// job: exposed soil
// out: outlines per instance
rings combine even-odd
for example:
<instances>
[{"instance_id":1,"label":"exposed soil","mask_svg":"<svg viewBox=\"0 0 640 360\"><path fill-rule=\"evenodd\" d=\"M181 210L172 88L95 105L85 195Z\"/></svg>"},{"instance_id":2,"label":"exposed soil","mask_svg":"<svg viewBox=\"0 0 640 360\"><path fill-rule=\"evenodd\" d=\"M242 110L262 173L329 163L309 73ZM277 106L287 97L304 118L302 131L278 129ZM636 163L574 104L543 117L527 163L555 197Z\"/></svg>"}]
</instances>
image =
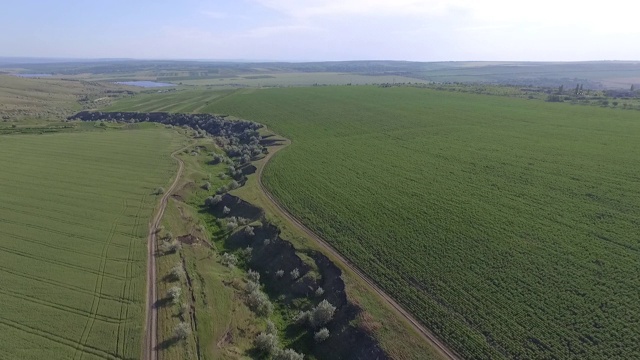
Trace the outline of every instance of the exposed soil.
<instances>
[{"instance_id":1,"label":"exposed soil","mask_svg":"<svg viewBox=\"0 0 640 360\"><path fill-rule=\"evenodd\" d=\"M177 239L180 242L184 244L192 245L199 242L199 239L195 236L191 234L187 234L187 235L178 236Z\"/></svg>"}]
</instances>

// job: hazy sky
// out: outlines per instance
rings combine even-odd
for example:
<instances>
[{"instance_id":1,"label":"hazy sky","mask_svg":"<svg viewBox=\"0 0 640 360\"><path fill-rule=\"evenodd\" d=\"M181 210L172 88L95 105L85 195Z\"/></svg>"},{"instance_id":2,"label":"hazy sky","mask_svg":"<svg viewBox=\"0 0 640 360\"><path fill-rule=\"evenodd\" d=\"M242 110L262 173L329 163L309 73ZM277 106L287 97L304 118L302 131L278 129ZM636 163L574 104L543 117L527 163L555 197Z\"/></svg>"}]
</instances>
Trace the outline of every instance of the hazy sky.
<instances>
[{"instance_id":1,"label":"hazy sky","mask_svg":"<svg viewBox=\"0 0 640 360\"><path fill-rule=\"evenodd\" d=\"M0 0L0 56L75 57L96 58L230 59L273 60L339 60L380 59L425 61L472 60L640 60L640 2L629 0L593 1L589 0L348 0L79 0Z\"/></svg>"}]
</instances>

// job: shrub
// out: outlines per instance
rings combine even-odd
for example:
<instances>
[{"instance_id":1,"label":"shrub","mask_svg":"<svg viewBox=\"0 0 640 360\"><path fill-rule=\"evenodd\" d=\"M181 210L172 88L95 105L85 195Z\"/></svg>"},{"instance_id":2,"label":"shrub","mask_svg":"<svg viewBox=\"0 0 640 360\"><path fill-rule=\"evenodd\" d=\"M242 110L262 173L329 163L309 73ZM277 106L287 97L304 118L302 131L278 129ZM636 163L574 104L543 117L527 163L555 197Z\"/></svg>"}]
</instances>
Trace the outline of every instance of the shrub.
<instances>
[{"instance_id":1,"label":"shrub","mask_svg":"<svg viewBox=\"0 0 640 360\"><path fill-rule=\"evenodd\" d=\"M277 337L273 334L265 333L263 332L258 335L255 340L254 344L257 349L268 354L274 354L279 350L279 346Z\"/></svg>"},{"instance_id":2,"label":"shrub","mask_svg":"<svg viewBox=\"0 0 640 360\"><path fill-rule=\"evenodd\" d=\"M298 268L294 268L290 273L291 278L294 280L298 279L300 277L300 273Z\"/></svg>"},{"instance_id":3,"label":"shrub","mask_svg":"<svg viewBox=\"0 0 640 360\"><path fill-rule=\"evenodd\" d=\"M176 240L170 241L165 241L167 240L163 241L160 247L160 251L165 254L170 254L175 253L181 249L181 243Z\"/></svg>"},{"instance_id":4,"label":"shrub","mask_svg":"<svg viewBox=\"0 0 640 360\"><path fill-rule=\"evenodd\" d=\"M244 230L245 234L245 235L249 236L253 236L255 235L254 230L254 228L250 226L246 226Z\"/></svg>"},{"instance_id":5,"label":"shrub","mask_svg":"<svg viewBox=\"0 0 640 360\"><path fill-rule=\"evenodd\" d=\"M226 228L228 231L232 231L235 230L238 226L239 225L235 222L230 221L226 223Z\"/></svg>"},{"instance_id":6,"label":"shrub","mask_svg":"<svg viewBox=\"0 0 640 360\"><path fill-rule=\"evenodd\" d=\"M236 265L238 261L237 257L235 255L227 253L224 253L221 260L222 264L227 266L232 267Z\"/></svg>"},{"instance_id":7,"label":"shrub","mask_svg":"<svg viewBox=\"0 0 640 360\"><path fill-rule=\"evenodd\" d=\"M185 302L181 303L178 309L180 315L184 316L187 312L188 308L188 306Z\"/></svg>"},{"instance_id":8,"label":"shrub","mask_svg":"<svg viewBox=\"0 0 640 360\"><path fill-rule=\"evenodd\" d=\"M216 191L217 194L223 194L229 191L228 190L225 186L223 186L219 188Z\"/></svg>"},{"instance_id":9,"label":"shrub","mask_svg":"<svg viewBox=\"0 0 640 360\"><path fill-rule=\"evenodd\" d=\"M216 196L210 196L206 199L205 200L205 206L212 207L216 205L222 201L222 196L218 195L214 195Z\"/></svg>"},{"instance_id":10,"label":"shrub","mask_svg":"<svg viewBox=\"0 0 640 360\"><path fill-rule=\"evenodd\" d=\"M298 353L291 349L287 349L285 350L281 350L277 351L274 357L275 360L302 360L304 359L304 355Z\"/></svg>"},{"instance_id":11,"label":"shrub","mask_svg":"<svg viewBox=\"0 0 640 360\"><path fill-rule=\"evenodd\" d=\"M229 207L225 206L224 206L223 210L223 214L227 215L228 214L230 213L231 209Z\"/></svg>"},{"instance_id":12,"label":"shrub","mask_svg":"<svg viewBox=\"0 0 640 360\"><path fill-rule=\"evenodd\" d=\"M240 186L240 185L236 180L232 180L227 186L227 187L229 190L233 190L239 188Z\"/></svg>"},{"instance_id":13,"label":"shrub","mask_svg":"<svg viewBox=\"0 0 640 360\"><path fill-rule=\"evenodd\" d=\"M255 291L259 290L259 283L254 281L250 281L252 280L248 281L245 287L245 289L247 293L252 293Z\"/></svg>"},{"instance_id":14,"label":"shrub","mask_svg":"<svg viewBox=\"0 0 640 360\"><path fill-rule=\"evenodd\" d=\"M322 342L329 338L330 334L329 330L327 328L323 328L314 334L314 340L319 343L320 342Z\"/></svg>"},{"instance_id":15,"label":"shrub","mask_svg":"<svg viewBox=\"0 0 640 360\"><path fill-rule=\"evenodd\" d=\"M252 247L248 246L244 249L243 249L241 253L243 257L247 260L250 260L252 255L253 249Z\"/></svg>"},{"instance_id":16,"label":"shrub","mask_svg":"<svg viewBox=\"0 0 640 360\"><path fill-rule=\"evenodd\" d=\"M178 339L179 340L183 340L187 338L190 334L191 333L191 329L189 325L185 322L180 322L174 329L174 338Z\"/></svg>"},{"instance_id":17,"label":"shrub","mask_svg":"<svg viewBox=\"0 0 640 360\"><path fill-rule=\"evenodd\" d=\"M310 312L308 311L301 311L295 316L294 321L294 322L300 325L302 325L308 323L310 316Z\"/></svg>"},{"instance_id":18,"label":"shrub","mask_svg":"<svg viewBox=\"0 0 640 360\"><path fill-rule=\"evenodd\" d=\"M260 278L260 273L256 271L254 271L250 269L248 272L248 279L251 281L258 283Z\"/></svg>"},{"instance_id":19,"label":"shrub","mask_svg":"<svg viewBox=\"0 0 640 360\"><path fill-rule=\"evenodd\" d=\"M275 325L271 320L267 320L266 327L266 333L269 334L273 334L271 335L277 336L278 331L276 326Z\"/></svg>"},{"instance_id":20,"label":"shrub","mask_svg":"<svg viewBox=\"0 0 640 360\"><path fill-rule=\"evenodd\" d=\"M255 290L250 293L248 297L247 302L249 306L254 312L260 316L269 316L273 311L273 305L269 300L266 294L265 294L259 290Z\"/></svg>"},{"instance_id":21,"label":"shrub","mask_svg":"<svg viewBox=\"0 0 640 360\"><path fill-rule=\"evenodd\" d=\"M318 297L322 296L324 293L324 289L322 287L318 287L315 292L315 295Z\"/></svg>"},{"instance_id":22,"label":"shrub","mask_svg":"<svg viewBox=\"0 0 640 360\"><path fill-rule=\"evenodd\" d=\"M332 319L335 311L337 307L334 306L326 300L324 300L312 310L309 316L309 322L312 327L316 328L326 324Z\"/></svg>"},{"instance_id":23,"label":"shrub","mask_svg":"<svg viewBox=\"0 0 640 360\"><path fill-rule=\"evenodd\" d=\"M178 263L171 269L170 274L170 278L174 281L178 281L182 279L186 276L186 274L183 267L181 263Z\"/></svg>"},{"instance_id":24,"label":"shrub","mask_svg":"<svg viewBox=\"0 0 640 360\"><path fill-rule=\"evenodd\" d=\"M209 191L211 188L212 187L210 182L205 182L202 186L203 189L207 191Z\"/></svg>"},{"instance_id":25,"label":"shrub","mask_svg":"<svg viewBox=\"0 0 640 360\"><path fill-rule=\"evenodd\" d=\"M182 289L178 286L174 286L167 290L167 297L171 299L171 301L175 304L177 304L180 298L182 293Z\"/></svg>"},{"instance_id":26,"label":"shrub","mask_svg":"<svg viewBox=\"0 0 640 360\"><path fill-rule=\"evenodd\" d=\"M155 189L153 193L155 195L160 195L165 193L165 189L163 187L159 187Z\"/></svg>"}]
</instances>

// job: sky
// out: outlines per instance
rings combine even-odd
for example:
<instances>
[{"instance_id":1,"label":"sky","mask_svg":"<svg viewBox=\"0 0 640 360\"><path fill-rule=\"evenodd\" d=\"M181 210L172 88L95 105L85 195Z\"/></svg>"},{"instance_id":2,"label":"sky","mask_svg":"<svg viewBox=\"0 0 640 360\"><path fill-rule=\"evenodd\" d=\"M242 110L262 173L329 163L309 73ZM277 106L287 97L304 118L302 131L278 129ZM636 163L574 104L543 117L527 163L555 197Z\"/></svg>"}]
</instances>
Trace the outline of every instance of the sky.
<instances>
[{"instance_id":1,"label":"sky","mask_svg":"<svg viewBox=\"0 0 640 360\"><path fill-rule=\"evenodd\" d=\"M187 59L284 61L393 60L424 61L572 61L595 60L640 60L640 10L640 2L628 0L593 1L555 0L272 0L0 0L0 57Z\"/></svg>"}]
</instances>

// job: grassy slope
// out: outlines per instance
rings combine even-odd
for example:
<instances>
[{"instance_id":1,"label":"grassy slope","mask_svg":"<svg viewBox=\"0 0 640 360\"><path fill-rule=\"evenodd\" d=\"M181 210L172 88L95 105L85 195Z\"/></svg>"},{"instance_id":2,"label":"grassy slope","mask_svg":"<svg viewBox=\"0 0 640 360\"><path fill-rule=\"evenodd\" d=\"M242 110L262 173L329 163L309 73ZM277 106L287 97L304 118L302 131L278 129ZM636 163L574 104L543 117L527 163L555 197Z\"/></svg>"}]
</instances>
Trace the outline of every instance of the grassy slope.
<instances>
[{"instance_id":1,"label":"grassy slope","mask_svg":"<svg viewBox=\"0 0 640 360\"><path fill-rule=\"evenodd\" d=\"M107 105L114 99L123 96L120 91L137 89L109 83L101 83L89 81L65 80L46 78L22 78L6 75L0 75L0 121L10 124L17 122L33 124L45 121L59 122L67 117L84 108L94 108Z\"/></svg>"},{"instance_id":2,"label":"grassy slope","mask_svg":"<svg viewBox=\"0 0 640 360\"><path fill-rule=\"evenodd\" d=\"M155 187L168 183L177 166L167 157L171 149L177 147L178 138L173 132L157 129L112 131L34 136L4 136L0 138L0 223L0 267L0 299L2 303L0 353L2 358L39 359L56 359L139 358L144 312L146 242L147 224L157 200L151 193Z\"/></svg>"},{"instance_id":3,"label":"grassy slope","mask_svg":"<svg viewBox=\"0 0 640 360\"><path fill-rule=\"evenodd\" d=\"M228 113L268 124L273 130L292 140L293 144L276 157L264 173L267 185L295 214L352 259L429 326L468 357L556 357L597 358L639 356L637 290L640 285L639 273L637 231L640 197L637 184L637 159L640 154L640 124L635 113L539 102L401 88L340 88L266 90L227 97L205 109L212 112Z\"/></svg>"},{"instance_id":4,"label":"grassy slope","mask_svg":"<svg viewBox=\"0 0 640 360\"><path fill-rule=\"evenodd\" d=\"M192 148L180 154L185 164L185 170L177 193L179 198L172 198L168 205L163 221L164 227L176 237L191 234L203 241L193 245L184 245L177 254L164 254L158 258L158 289L160 297L164 297L167 290L174 285L183 288L182 301L190 306L195 306L198 328L194 333L187 340L176 343L172 341L174 327L181 321L177 305L167 304L160 309L159 334L162 351L161 358L165 360L195 358L199 347L201 359L242 359L245 352L251 348L256 334L256 328L260 323L240 298L242 292L232 286L243 273L238 269L231 269L219 263L218 242L211 247L207 244L221 240L217 236L217 225L212 215L200 211L200 204L211 194L200 187L205 181L211 182L213 188L217 188L228 183L214 175L225 170L225 165L208 165L208 151L213 151L214 146L210 139L199 139L196 144L210 149L202 152L203 156L191 156ZM167 275L175 265L182 261L182 257L185 261L187 271L191 276L193 299L185 279L178 281L168 279Z\"/></svg>"}]
</instances>

